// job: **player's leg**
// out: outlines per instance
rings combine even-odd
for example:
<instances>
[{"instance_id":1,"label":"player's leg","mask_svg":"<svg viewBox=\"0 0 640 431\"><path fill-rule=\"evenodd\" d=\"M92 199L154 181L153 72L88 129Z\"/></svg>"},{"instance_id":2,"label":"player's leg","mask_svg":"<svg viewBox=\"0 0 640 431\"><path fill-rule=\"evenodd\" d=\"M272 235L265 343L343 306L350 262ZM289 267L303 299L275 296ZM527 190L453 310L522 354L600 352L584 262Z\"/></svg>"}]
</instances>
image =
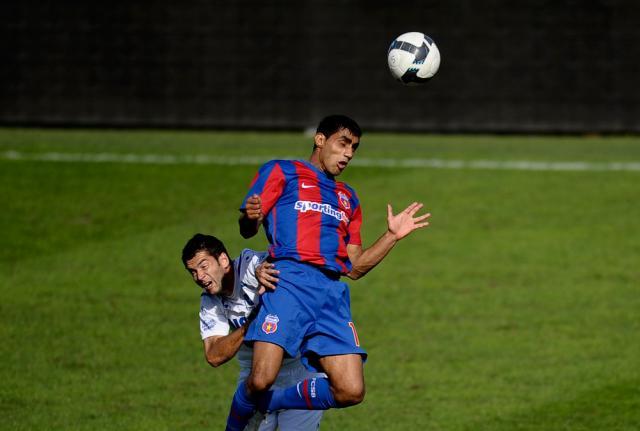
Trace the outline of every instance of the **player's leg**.
<instances>
[{"instance_id":1,"label":"player's leg","mask_svg":"<svg viewBox=\"0 0 640 431\"><path fill-rule=\"evenodd\" d=\"M362 357L358 354L343 354L320 358L319 362L328 377L318 377L302 380L295 385L285 389L278 389L268 392L258 400L258 408L262 411L273 411L283 409L295 409L322 410L352 406L362 402L365 392Z\"/></svg>"},{"instance_id":2,"label":"player's leg","mask_svg":"<svg viewBox=\"0 0 640 431\"><path fill-rule=\"evenodd\" d=\"M253 349L252 371L246 381L241 382L238 386L233 398L227 422L227 431L242 430L254 414L256 410L257 395L269 389L277 377L283 359L284 351L280 346L272 343L255 341Z\"/></svg>"},{"instance_id":3,"label":"player's leg","mask_svg":"<svg viewBox=\"0 0 640 431\"><path fill-rule=\"evenodd\" d=\"M325 373L328 377L331 391L336 403L340 407L345 407L358 404L363 401L365 393L365 388L362 358L360 354L343 354L345 355L328 356L319 358L319 362Z\"/></svg>"},{"instance_id":4,"label":"player's leg","mask_svg":"<svg viewBox=\"0 0 640 431\"><path fill-rule=\"evenodd\" d=\"M280 268L280 280L276 291L266 292L261 298L261 305L258 315L248 327L244 340L254 342L252 371L247 381L239 385L234 395L227 423L227 430L242 430L255 411L259 400L265 396L265 392L269 389L275 380L281 365L285 350L289 356L294 356L299 350L300 344L313 321L313 316L303 312L307 307L296 287L298 281L295 273L286 270L286 264L282 264Z\"/></svg>"},{"instance_id":5,"label":"player's leg","mask_svg":"<svg viewBox=\"0 0 640 431\"><path fill-rule=\"evenodd\" d=\"M351 316L348 286L337 278L332 279L324 273L317 271L311 281L320 286L324 286L323 290L316 289L317 294L322 297L316 301L316 320L299 348L306 362L320 357L318 365L329 377L305 379L294 386L283 390L270 391L267 397L262 398L259 403L259 410L272 411L280 409L303 409L320 410L337 407L346 407L360 403L364 397L363 362L367 354L361 347Z\"/></svg>"},{"instance_id":6,"label":"player's leg","mask_svg":"<svg viewBox=\"0 0 640 431\"><path fill-rule=\"evenodd\" d=\"M363 365L367 353L361 348L355 325L351 316L350 303L350 297L348 285L336 279L327 291L324 302L318 312L318 317L314 327L315 336L306 341L303 347L305 352L311 352L316 357L320 367L328 376L331 390L337 406L344 407L359 404L363 400L365 392Z\"/></svg>"},{"instance_id":7,"label":"player's leg","mask_svg":"<svg viewBox=\"0 0 640 431\"><path fill-rule=\"evenodd\" d=\"M247 386L250 395L268 390L275 381L282 364L284 351L282 347L274 343L255 341L253 348L253 354L252 369L247 381Z\"/></svg>"}]
</instances>

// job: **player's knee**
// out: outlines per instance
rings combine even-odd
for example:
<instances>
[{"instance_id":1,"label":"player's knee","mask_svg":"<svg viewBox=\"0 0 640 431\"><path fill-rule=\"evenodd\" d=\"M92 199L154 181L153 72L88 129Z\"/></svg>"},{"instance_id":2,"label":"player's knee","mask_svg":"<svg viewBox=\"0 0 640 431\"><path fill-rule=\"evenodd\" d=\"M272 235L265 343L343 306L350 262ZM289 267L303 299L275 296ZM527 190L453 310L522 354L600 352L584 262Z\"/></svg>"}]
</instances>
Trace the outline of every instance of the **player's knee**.
<instances>
[{"instance_id":1,"label":"player's knee","mask_svg":"<svg viewBox=\"0 0 640 431\"><path fill-rule=\"evenodd\" d=\"M343 387L334 389L334 398L339 407L346 407L355 405L360 403L364 400L365 394L365 389L364 385L358 384L355 384Z\"/></svg>"},{"instance_id":2,"label":"player's knee","mask_svg":"<svg viewBox=\"0 0 640 431\"><path fill-rule=\"evenodd\" d=\"M249 376L247 382L247 386L250 392L254 393L257 392L261 392L269 390L273 383L275 379L270 376L263 374L253 374Z\"/></svg>"}]
</instances>

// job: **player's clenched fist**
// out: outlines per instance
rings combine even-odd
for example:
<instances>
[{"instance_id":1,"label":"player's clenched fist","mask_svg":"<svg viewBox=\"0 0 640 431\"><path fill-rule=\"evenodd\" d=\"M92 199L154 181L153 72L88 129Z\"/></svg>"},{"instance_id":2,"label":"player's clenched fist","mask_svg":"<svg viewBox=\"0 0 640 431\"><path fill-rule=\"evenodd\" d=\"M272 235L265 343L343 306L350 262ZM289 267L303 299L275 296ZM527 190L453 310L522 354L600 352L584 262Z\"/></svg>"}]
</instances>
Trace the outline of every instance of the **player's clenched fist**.
<instances>
[{"instance_id":1,"label":"player's clenched fist","mask_svg":"<svg viewBox=\"0 0 640 431\"><path fill-rule=\"evenodd\" d=\"M256 193L246 200L245 208L245 212L248 219L253 220L257 220L255 221L261 222L264 216L263 215L261 207L261 198Z\"/></svg>"},{"instance_id":2,"label":"player's clenched fist","mask_svg":"<svg viewBox=\"0 0 640 431\"><path fill-rule=\"evenodd\" d=\"M259 227L262 223L264 216L262 209L260 196L257 194L253 194L247 198L244 204L243 208L241 208L242 213L239 220L240 232L244 238L249 238L255 235L258 231Z\"/></svg>"}]
</instances>

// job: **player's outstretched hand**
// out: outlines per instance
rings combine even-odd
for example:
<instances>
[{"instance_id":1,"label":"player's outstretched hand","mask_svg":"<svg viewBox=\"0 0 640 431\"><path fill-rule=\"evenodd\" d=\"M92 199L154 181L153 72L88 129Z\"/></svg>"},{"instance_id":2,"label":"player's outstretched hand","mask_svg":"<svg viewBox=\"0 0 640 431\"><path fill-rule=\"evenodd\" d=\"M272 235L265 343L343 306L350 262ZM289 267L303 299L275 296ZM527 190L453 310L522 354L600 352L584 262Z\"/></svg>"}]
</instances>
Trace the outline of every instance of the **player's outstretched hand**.
<instances>
[{"instance_id":1,"label":"player's outstretched hand","mask_svg":"<svg viewBox=\"0 0 640 431\"><path fill-rule=\"evenodd\" d=\"M387 219L389 232L395 236L396 240L400 240L415 230L421 228L428 226L429 222L425 221L432 215L429 213L415 217L416 213L423 207L423 203L413 202L403 211L395 215L390 204L387 204L388 214Z\"/></svg>"},{"instance_id":2,"label":"player's outstretched hand","mask_svg":"<svg viewBox=\"0 0 640 431\"><path fill-rule=\"evenodd\" d=\"M245 209L246 217L251 220L255 220L261 222L263 218L261 207L261 199L259 195L255 194L248 198L245 205Z\"/></svg>"},{"instance_id":3,"label":"player's outstretched hand","mask_svg":"<svg viewBox=\"0 0 640 431\"><path fill-rule=\"evenodd\" d=\"M277 276L279 273L274 264L266 261L256 267L256 277L259 283L259 294L263 294L267 290L276 290L276 285L279 280Z\"/></svg>"}]
</instances>

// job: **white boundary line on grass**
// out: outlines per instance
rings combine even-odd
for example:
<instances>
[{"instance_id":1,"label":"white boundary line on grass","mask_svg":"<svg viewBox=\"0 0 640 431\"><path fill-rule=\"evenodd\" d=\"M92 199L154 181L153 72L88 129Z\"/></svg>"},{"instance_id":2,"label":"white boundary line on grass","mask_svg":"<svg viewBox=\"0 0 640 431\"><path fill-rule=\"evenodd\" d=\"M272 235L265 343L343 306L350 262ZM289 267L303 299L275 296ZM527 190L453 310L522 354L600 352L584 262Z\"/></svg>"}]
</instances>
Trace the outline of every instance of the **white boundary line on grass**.
<instances>
[{"instance_id":1,"label":"white boundary line on grass","mask_svg":"<svg viewBox=\"0 0 640 431\"><path fill-rule=\"evenodd\" d=\"M513 170L538 171L631 171L636 172L640 171L640 162L589 162L579 161L557 162L531 161L468 160L424 159L420 158L400 159L384 159L356 158L353 163L354 166L389 168L405 167L411 168ZM31 153L9 150L0 153L0 159L16 161L24 160L29 161L63 162L104 163L159 164L175 165L180 164L229 165L231 166L259 165L276 157L241 156L231 157L204 155L127 154L121 153L63 153L59 152ZM278 157L285 160L290 157Z\"/></svg>"}]
</instances>

